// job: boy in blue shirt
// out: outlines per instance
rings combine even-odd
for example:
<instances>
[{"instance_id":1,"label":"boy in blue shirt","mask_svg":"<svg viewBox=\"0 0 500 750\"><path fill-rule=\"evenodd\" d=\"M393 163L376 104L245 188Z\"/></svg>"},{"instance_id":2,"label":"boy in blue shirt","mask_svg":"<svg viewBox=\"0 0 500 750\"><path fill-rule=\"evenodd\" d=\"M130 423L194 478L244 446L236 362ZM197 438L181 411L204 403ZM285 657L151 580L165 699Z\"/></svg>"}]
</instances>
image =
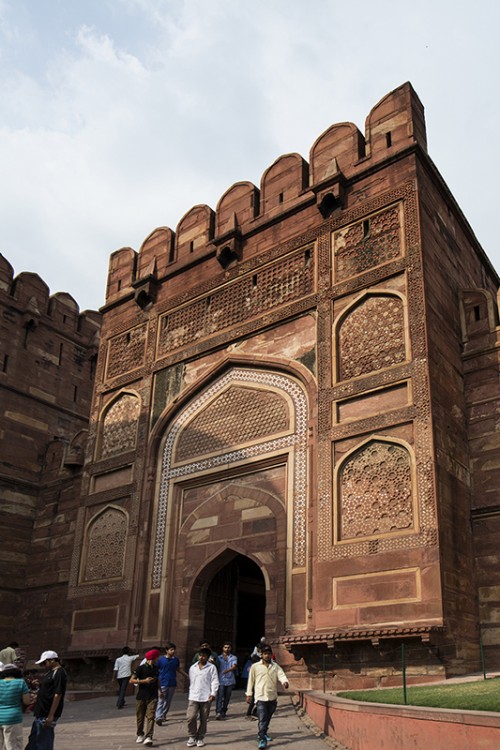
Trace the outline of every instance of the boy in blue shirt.
<instances>
[{"instance_id":1,"label":"boy in blue shirt","mask_svg":"<svg viewBox=\"0 0 500 750\"><path fill-rule=\"evenodd\" d=\"M222 652L217 658L217 666L219 674L219 687L217 696L216 715L216 720L223 720L225 719L233 688L236 683L237 661L237 657L231 653L232 645L229 641L223 644Z\"/></svg>"},{"instance_id":2,"label":"boy in blue shirt","mask_svg":"<svg viewBox=\"0 0 500 750\"><path fill-rule=\"evenodd\" d=\"M176 678L176 674L180 664L179 659L175 656L176 646L173 642L168 642L165 648L165 654L159 657L156 663L159 671L159 680L161 693L158 701L155 718L157 725L161 726L167 717L177 685Z\"/></svg>"}]
</instances>

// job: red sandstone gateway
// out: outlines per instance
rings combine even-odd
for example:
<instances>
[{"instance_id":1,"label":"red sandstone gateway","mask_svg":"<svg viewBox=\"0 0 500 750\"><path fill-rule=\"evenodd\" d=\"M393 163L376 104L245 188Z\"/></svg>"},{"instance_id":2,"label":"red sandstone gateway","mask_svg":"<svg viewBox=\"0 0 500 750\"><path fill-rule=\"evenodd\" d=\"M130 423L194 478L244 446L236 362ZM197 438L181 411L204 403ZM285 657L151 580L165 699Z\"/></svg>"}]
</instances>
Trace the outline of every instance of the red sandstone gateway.
<instances>
[{"instance_id":1,"label":"red sandstone gateway","mask_svg":"<svg viewBox=\"0 0 500 750\"><path fill-rule=\"evenodd\" d=\"M408 82L386 96L369 112L364 135L351 123L334 124L313 143L308 162L298 154L283 155L263 173L260 189L246 181L234 184L221 198L216 209L196 205L180 221L175 232L163 227L151 232L138 253L127 247L112 254L90 416L89 405L97 314L82 314L66 295L51 296L39 277L22 273L14 283L12 268L2 258L0 299L8 342L3 368L2 488L12 502L4 547L10 554L7 601L11 612L24 612L23 597L38 611L36 621L17 622L31 654L40 648L42 634L57 624L62 652L83 684L90 666L105 675L124 642L141 651L174 638L185 662L203 637L216 648L229 639L242 660L264 632L295 688L326 687L371 686L400 680L399 646L405 641L408 664L415 679L431 679L479 669L479 627L483 629L489 667L498 666L497 588L499 523L497 414L499 347L496 275L427 152L423 106ZM28 579L16 560L30 552ZM7 641L15 624L3 621Z\"/></svg>"}]
</instances>

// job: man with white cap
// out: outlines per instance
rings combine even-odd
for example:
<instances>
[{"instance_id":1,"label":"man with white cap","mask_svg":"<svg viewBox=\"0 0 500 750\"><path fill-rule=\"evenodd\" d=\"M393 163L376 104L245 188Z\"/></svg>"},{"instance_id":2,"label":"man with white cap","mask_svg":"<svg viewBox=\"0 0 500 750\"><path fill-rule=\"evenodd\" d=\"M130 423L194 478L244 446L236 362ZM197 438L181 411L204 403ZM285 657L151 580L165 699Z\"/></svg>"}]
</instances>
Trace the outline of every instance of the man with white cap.
<instances>
[{"instance_id":1,"label":"man with white cap","mask_svg":"<svg viewBox=\"0 0 500 750\"><path fill-rule=\"evenodd\" d=\"M54 744L54 728L63 711L64 697L66 689L67 677L65 670L61 666L59 656L55 651L48 650L43 652L36 664L45 666L47 670L42 678L33 712L35 717L32 726L30 735L25 750L53 750Z\"/></svg>"}]
</instances>

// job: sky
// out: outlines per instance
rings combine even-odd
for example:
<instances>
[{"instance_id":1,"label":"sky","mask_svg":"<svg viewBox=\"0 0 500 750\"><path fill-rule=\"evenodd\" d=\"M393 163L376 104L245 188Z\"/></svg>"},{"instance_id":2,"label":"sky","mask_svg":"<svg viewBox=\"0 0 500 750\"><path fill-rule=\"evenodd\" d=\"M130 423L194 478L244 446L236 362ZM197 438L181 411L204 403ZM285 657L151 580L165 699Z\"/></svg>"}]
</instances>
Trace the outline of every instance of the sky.
<instances>
[{"instance_id":1,"label":"sky","mask_svg":"<svg viewBox=\"0 0 500 750\"><path fill-rule=\"evenodd\" d=\"M174 227L194 204L209 204L214 210L221 195L235 182L247 180L259 186L262 173L281 154L298 151L307 161L314 140L334 122L353 121L363 133L368 111L388 92L410 80L426 109L428 150L496 269L500 272L500 250L496 228L498 191L494 177L500 173L500 148L498 144L500 56L499 52L500 4L495 0L418 0L215 0L0 0L0 251L18 272L37 272L53 292L68 291L83 309L97 309L104 304L109 255L125 245L138 251L145 238L158 226Z\"/></svg>"}]
</instances>

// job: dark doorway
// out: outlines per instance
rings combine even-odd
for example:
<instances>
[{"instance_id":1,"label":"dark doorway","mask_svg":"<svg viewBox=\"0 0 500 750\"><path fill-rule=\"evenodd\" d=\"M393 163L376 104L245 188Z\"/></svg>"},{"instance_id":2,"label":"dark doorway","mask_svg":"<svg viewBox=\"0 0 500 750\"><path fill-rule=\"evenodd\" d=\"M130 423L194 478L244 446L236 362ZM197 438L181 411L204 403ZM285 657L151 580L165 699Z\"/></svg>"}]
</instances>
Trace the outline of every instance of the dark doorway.
<instances>
[{"instance_id":1,"label":"dark doorway","mask_svg":"<svg viewBox=\"0 0 500 750\"><path fill-rule=\"evenodd\" d=\"M215 575L208 587L206 597L204 635L218 654L225 640L229 640L233 645L233 651L240 659L250 652L265 632L265 582L260 568L250 559L242 555L237 555Z\"/></svg>"}]
</instances>

